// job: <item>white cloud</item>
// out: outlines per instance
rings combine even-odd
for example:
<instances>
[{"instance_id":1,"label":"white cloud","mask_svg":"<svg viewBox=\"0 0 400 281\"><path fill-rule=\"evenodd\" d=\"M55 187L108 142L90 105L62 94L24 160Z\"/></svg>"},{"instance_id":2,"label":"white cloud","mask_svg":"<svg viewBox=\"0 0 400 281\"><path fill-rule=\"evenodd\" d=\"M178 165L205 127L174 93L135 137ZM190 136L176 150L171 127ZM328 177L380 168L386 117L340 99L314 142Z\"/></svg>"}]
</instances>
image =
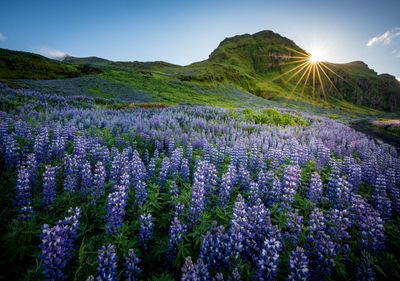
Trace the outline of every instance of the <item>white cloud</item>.
<instances>
[{"instance_id":1,"label":"white cloud","mask_svg":"<svg viewBox=\"0 0 400 281\"><path fill-rule=\"evenodd\" d=\"M36 51L36 53L37 53L52 59L62 59L67 55L69 55L66 52L50 48L41 48Z\"/></svg>"},{"instance_id":2,"label":"white cloud","mask_svg":"<svg viewBox=\"0 0 400 281\"><path fill-rule=\"evenodd\" d=\"M374 37L368 40L367 45L367 46L371 46L379 44L382 44L389 45L393 39L400 36L400 27L397 27L393 29L388 31L387 31L381 35L377 36Z\"/></svg>"},{"instance_id":3,"label":"white cloud","mask_svg":"<svg viewBox=\"0 0 400 281\"><path fill-rule=\"evenodd\" d=\"M0 42L5 41L7 39L5 35L4 34L0 32Z\"/></svg>"}]
</instances>

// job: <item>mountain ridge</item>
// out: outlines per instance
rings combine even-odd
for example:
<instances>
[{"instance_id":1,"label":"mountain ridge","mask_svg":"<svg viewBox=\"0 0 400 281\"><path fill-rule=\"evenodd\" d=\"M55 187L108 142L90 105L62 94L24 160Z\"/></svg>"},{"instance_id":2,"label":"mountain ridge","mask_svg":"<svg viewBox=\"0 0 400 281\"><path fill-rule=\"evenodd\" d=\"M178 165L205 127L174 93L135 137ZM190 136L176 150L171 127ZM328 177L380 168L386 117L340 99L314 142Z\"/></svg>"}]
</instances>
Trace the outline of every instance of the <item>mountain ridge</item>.
<instances>
[{"instance_id":1,"label":"mountain ridge","mask_svg":"<svg viewBox=\"0 0 400 281\"><path fill-rule=\"evenodd\" d=\"M173 94L178 90L189 93L187 101L190 103L191 96L196 93L196 88L201 87L212 88L227 85L263 98L279 101L296 102L296 101L333 107L340 107L343 102L350 103L359 106L388 111L398 111L400 107L400 84L395 77L389 74L378 74L362 61L355 61L343 64L325 62L337 75L329 74L328 76L333 83L316 83L314 90L309 81L299 81L304 85L296 88L296 83L301 78L299 73L291 80L282 74L291 70L290 59L298 53L307 53L302 48L296 45L294 41L269 30L265 30L252 34L243 34L225 38L210 54L208 59L185 66L177 65L162 61L147 62L129 61L113 61L97 57L78 57L66 56L62 62L47 59L38 55L41 59L32 60L32 54L0 49L0 79L31 79L38 80L71 78L92 74L101 79L128 86L135 91L140 90L149 91L155 97L161 93L166 97L168 93ZM37 76L37 64L43 68ZM27 74L25 70L31 70L32 78ZM158 88L157 83L165 86ZM14 70L10 65L17 65ZM186 97L182 95L184 103Z\"/></svg>"}]
</instances>

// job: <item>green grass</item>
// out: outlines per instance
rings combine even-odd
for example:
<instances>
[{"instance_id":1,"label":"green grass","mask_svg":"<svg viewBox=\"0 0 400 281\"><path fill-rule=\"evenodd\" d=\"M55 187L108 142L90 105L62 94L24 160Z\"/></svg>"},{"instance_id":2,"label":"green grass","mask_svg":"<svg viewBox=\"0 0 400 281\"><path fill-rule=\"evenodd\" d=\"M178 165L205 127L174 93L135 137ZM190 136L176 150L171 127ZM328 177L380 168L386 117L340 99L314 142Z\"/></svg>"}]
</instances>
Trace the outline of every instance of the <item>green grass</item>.
<instances>
[{"instance_id":1,"label":"green grass","mask_svg":"<svg viewBox=\"0 0 400 281\"><path fill-rule=\"evenodd\" d=\"M21 52L3 49L0 49L0 79L31 79L36 80L49 79L70 78L88 74L95 74L100 72L99 69L85 65L77 65L67 64L54 60L49 59L39 55L25 52Z\"/></svg>"}]
</instances>

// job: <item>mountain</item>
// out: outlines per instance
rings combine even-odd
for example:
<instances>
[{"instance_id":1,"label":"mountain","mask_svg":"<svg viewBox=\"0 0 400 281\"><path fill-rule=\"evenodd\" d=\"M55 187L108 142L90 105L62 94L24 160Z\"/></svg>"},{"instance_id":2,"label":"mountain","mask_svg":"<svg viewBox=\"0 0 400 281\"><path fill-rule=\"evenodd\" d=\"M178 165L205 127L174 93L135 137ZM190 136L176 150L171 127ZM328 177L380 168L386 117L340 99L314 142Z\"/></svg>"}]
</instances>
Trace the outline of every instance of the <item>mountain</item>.
<instances>
[{"instance_id":1,"label":"mountain","mask_svg":"<svg viewBox=\"0 0 400 281\"><path fill-rule=\"evenodd\" d=\"M321 74L323 80L313 83L310 78L306 83L304 72L295 73L300 63L293 62L300 54L307 55L306 51L302 49L291 40L271 31L262 31L257 33L240 35L224 39L206 60L185 66L176 65L161 61L151 62L116 62L96 57L79 58L68 56L61 62L48 59L38 55L1 49L0 54L0 79L18 84L15 79L23 79L23 85L39 89L44 88L61 92L63 85L59 79L75 77L68 82L70 92L87 93L91 95L109 96L118 98L120 94L109 85L116 85L115 89L124 89L124 99L131 97L133 101L138 98L137 93L146 94L146 98L156 102L202 104L216 103L220 105L237 105L248 100L258 103L262 100L297 106L313 106L344 109L348 111L368 111L373 110L400 111L400 84L393 76L386 74L379 75L364 63L359 61L343 64L323 63L327 68L325 76ZM32 80L48 80L58 79L56 83ZM108 86L106 93L102 87L105 82ZM74 92L73 87L79 88Z\"/></svg>"},{"instance_id":2,"label":"mountain","mask_svg":"<svg viewBox=\"0 0 400 281\"><path fill-rule=\"evenodd\" d=\"M100 70L96 68L83 65L74 65L68 64L55 60L49 59L43 56L33 53L16 51L4 49L0 49L0 79L30 79L34 80L51 79L70 78L90 74L100 73Z\"/></svg>"}]
</instances>

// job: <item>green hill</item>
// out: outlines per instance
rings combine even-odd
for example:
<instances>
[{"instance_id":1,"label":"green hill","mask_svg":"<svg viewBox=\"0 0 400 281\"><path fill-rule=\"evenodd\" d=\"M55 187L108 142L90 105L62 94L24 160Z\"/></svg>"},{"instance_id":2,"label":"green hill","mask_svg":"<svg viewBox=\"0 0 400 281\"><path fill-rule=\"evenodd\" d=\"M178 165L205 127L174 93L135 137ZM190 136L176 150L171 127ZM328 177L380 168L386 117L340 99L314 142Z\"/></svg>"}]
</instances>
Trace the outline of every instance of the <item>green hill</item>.
<instances>
[{"instance_id":1,"label":"green hill","mask_svg":"<svg viewBox=\"0 0 400 281\"><path fill-rule=\"evenodd\" d=\"M79 58L67 56L63 62L54 61L35 54L5 50L0 50L0 79L19 84L14 79L25 79L22 84L40 89L44 84L47 90L63 91L61 82L32 82L37 80L61 79L75 77L70 85L79 85L76 91L70 86L68 91L116 98L121 96L117 89L124 89L123 99L131 97L133 102L138 99L138 93L146 93L146 99L156 102L171 104L183 103L192 104L212 104L224 106L237 106L248 101L263 104L262 100L298 107L306 106L339 109L351 112L373 112L373 110L400 111L400 84L393 76L386 74L379 75L362 62L354 62L343 64L323 63L330 69L319 83L318 79L314 85L310 78L307 82L303 71L296 74L295 68L301 63L293 63L300 53L307 53L289 39L271 31L262 31L257 33L240 35L224 39L206 60L185 66L180 66L161 61L153 62L116 62L96 57ZM106 91L101 87L105 82L108 86ZM115 92L110 85L115 85ZM92 74L85 79L86 74Z\"/></svg>"},{"instance_id":2,"label":"green hill","mask_svg":"<svg viewBox=\"0 0 400 281\"><path fill-rule=\"evenodd\" d=\"M36 54L25 52L16 51L4 49L0 49L0 79L29 79L36 80L51 79L70 78L83 75L100 73L99 69L83 64L76 65L68 64L55 60L49 59L43 56Z\"/></svg>"}]
</instances>

